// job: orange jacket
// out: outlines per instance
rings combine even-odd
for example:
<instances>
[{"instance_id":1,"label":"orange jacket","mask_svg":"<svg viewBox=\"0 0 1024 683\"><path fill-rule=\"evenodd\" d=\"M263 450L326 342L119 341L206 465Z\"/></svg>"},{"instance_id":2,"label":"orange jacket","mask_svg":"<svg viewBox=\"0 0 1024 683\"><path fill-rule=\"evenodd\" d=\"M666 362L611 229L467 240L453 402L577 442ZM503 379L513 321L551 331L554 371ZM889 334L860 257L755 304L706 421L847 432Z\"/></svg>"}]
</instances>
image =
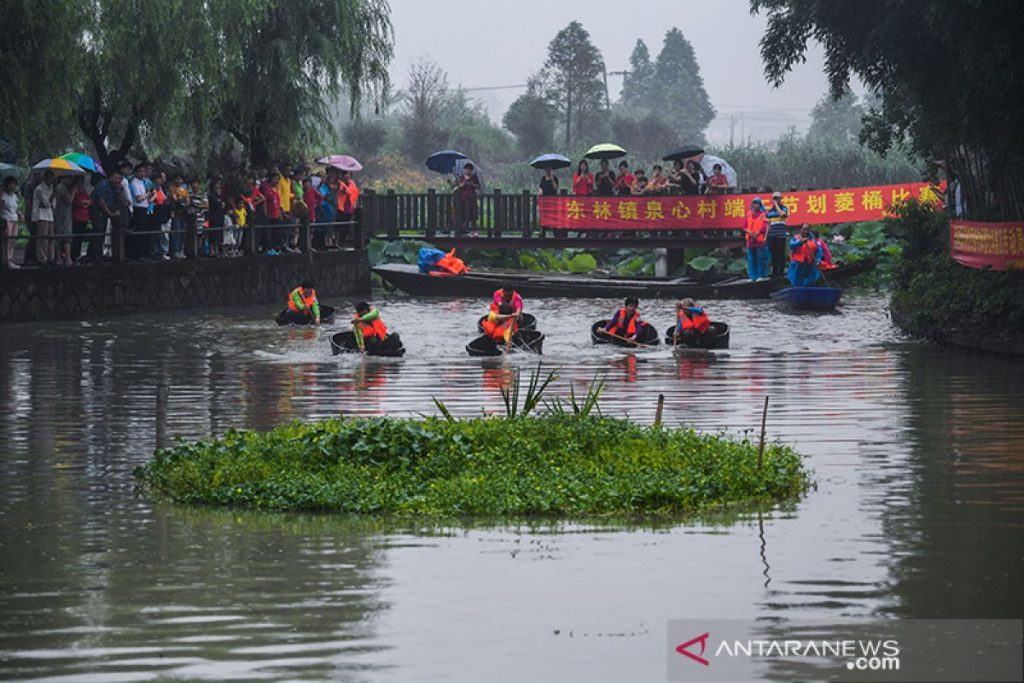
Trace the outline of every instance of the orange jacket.
<instances>
[{"instance_id":1,"label":"orange jacket","mask_svg":"<svg viewBox=\"0 0 1024 683\"><path fill-rule=\"evenodd\" d=\"M379 317L371 322L360 322L359 325L364 338L365 339L376 337L382 341L389 334L386 327Z\"/></svg>"},{"instance_id":2,"label":"orange jacket","mask_svg":"<svg viewBox=\"0 0 1024 683\"><path fill-rule=\"evenodd\" d=\"M800 263L813 263L815 259L818 247L812 238L802 242L796 247L792 249L790 254L791 260Z\"/></svg>"},{"instance_id":3,"label":"orange jacket","mask_svg":"<svg viewBox=\"0 0 1024 683\"><path fill-rule=\"evenodd\" d=\"M639 310L637 309L630 318L627 309L623 308L618 311L614 326L604 328L608 331L616 335L629 337L637 334L637 323L640 319Z\"/></svg>"},{"instance_id":4,"label":"orange jacket","mask_svg":"<svg viewBox=\"0 0 1024 683\"><path fill-rule=\"evenodd\" d=\"M710 328L710 321L707 315L702 311L688 314L688 311L684 309L678 313L677 319L678 321L678 328L682 331L693 330L699 333L704 333Z\"/></svg>"},{"instance_id":5,"label":"orange jacket","mask_svg":"<svg viewBox=\"0 0 1024 683\"><path fill-rule=\"evenodd\" d=\"M311 295L308 297L304 296L302 287L298 287L289 294L288 301L288 305L289 309L295 312L300 312L304 310L313 310L313 306L318 303L315 289L311 290ZM305 309L300 308L295 301L296 297L303 302Z\"/></svg>"},{"instance_id":6,"label":"orange jacket","mask_svg":"<svg viewBox=\"0 0 1024 683\"><path fill-rule=\"evenodd\" d=\"M443 272L435 271L431 271L431 275L457 275L469 271L463 260L455 256L455 248L445 254L435 265L440 268L444 269Z\"/></svg>"},{"instance_id":7,"label":"orange jacket","mask_svg":"<svg viewBox=\"0 0 1024 683\"><path fill-rule=\"evenodd\" d=\"M768 225L766 213L762 212L755 215L753 211L746 213L746 216L743 230L746 235L746 241L747 247L761 247L766 245Z\"/></svg>"}]
</instances>

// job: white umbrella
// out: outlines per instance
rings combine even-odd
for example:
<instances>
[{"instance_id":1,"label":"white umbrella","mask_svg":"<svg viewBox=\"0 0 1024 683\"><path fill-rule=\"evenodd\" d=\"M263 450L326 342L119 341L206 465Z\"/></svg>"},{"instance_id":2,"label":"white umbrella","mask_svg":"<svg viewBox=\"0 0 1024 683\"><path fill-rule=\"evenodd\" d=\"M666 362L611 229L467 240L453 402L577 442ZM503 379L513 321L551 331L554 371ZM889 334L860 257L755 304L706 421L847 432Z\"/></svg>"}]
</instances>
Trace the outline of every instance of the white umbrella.
<instances>
[{"instance_id":1,"label":"white umbrella","mask_svg":"<svg viewBox=\"0 0 1024 683\"><path fill-rule=\"evenodd\" d=\"M722 173L726 176L729 186L734 187L738 186L737 174L733 167L725 160L720 157L705 153L700 160L700 165L708 177L712 175L713 166L718 163L722 168Z\"/></svg>"}]
</instances>

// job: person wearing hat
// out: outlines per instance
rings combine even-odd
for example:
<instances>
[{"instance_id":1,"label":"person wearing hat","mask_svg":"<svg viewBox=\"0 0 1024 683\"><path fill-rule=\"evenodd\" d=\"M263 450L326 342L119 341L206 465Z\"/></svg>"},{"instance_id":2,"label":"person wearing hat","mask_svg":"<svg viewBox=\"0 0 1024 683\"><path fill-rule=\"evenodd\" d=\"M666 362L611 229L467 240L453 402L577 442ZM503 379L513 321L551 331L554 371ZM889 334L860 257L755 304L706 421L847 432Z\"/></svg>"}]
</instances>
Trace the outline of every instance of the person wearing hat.
<instances>
[{"instance_id":1,"label":"person wearing hat","mask_svg":"<svg viewBox=\"0 0 1024 683\"><path fill-rule=\"evenodd\" d=\"M751 282L768 278L768 259L767 236L768 226L767 217L763 203L759 197L755 197L751 202L751 209L746 215L743 229L746 237L748 276Z\"/></svg>"},{"instance_id":2,"label":"person wearing hat","mask_svg":"<svg viewBox=\"0 0 1024 683\"><path fill-rule=\"evenodd\" d=\"M789 209L782 202L782 193L777 191L772 194L772 205L767 209L766 215L769 225L767 240L771 263L771 278L783 277L786 273L787 265L786 247L789 236L787 222L789 215Z\"/></svg>"}]
</instances>

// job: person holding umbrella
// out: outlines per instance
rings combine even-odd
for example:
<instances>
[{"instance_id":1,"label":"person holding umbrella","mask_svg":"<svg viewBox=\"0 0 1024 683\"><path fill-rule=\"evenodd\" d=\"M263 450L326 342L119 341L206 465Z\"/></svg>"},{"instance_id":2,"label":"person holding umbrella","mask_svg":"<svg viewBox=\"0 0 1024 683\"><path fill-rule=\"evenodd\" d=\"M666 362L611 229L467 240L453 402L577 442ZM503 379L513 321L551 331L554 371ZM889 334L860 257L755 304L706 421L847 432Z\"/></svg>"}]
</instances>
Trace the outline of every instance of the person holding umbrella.
<instances>
[{"instance_id":1,"label":"person holding umbrella","mask_svg":"<svg viewBox=\"0 0 1024 683\"><path fill-rule=\"evenodd\" d=\"M539 183L540 193L543 196L554 196L558 194L559 188L559 179L555 176L551 167L544 168L544 174L541 178Z\"/></svg>"},{"instance_id":2,"label":"person holding umbrella","mask_svg":"<svg viewBox=\"0 0 1024 683\"><path fill-rule=\"evenodd\" d=\"M480 188L480 182L475 173L475 166L471 163L466 163L463 168L463 173L456 182L461 208L461 219L460 230L475 231L475 224L477 216L477 193Z\"/></svg>"},{"instance_id":3,"label":"person holding umbrella","mask_svg":"<svg viewBox=\"0 0 1024 683\"><path fill-rule=\"evenodd\" d=\"M571 161L562 155L553 153L540 155L530 162L530 166L534 168L542 169L544 172L539 184L541 196L554 196L558 194L560 184L558 178L553 173L554 169L565 168L571 166Z\"/></svg>"},{"instance_id":4,"label":"person holding umbrella","mask_svg":"<svg viewBox=\"0 0 1024 683\"><path fill-rule=\"evenodd\" d=\"M54 224L54 214L55 196L54 192L55 176L52 170L47 169L43 174L41 183L34 188L32 201L33 215L36 225L36 261L40 266L54 263L55 249L55 244L52 239Z\"/></svg>"}]
</instances>

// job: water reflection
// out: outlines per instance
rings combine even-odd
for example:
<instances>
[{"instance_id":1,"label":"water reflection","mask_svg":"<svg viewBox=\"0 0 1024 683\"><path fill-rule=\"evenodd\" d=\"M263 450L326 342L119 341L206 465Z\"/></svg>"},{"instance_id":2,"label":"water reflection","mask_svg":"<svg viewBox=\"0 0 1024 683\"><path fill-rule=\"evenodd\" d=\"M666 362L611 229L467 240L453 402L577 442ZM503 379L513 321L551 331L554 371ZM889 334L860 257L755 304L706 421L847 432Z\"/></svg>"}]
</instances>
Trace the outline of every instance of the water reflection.
<instances>
[{"instance_id":1,"label":"water reflection","mask_svg":"<svg viewBox=\"0 0 1024 683\"><path fill-rule=\"evenodd\" d=\"M1003 361L970 358L900 341L876 300L852 297L843 316L786 318L764 302L706 302L715 315L732 323L732 349L722 352L627 351L591 345L587 331L607 302L528 302L547 336L545 357L469 358L462 353L482 308L477 301L429 302L398 298L380 303L389 324L402 332L409 353L403 360L331 355L326 337L339 328L280 328L267 324L270 309L186 315L8 327L0 339L0 542L0 669L5 677L81 676L101 680L156 674L186 678L471 679L534 678L540 669L559 679L659 680L665 676L661 647L665 619L685 616L844 619L874 615L1011 616L1021 602L1024 410L1020 367ZM792 444L808 456L818 487L801 503L657 526L605 522L476 524L467 519L438 524L172 508L133 496L132 468L147 458L156 442L329 416L434 413L434 396L458 416L504 411L500 391L539 363L558 374L553 393L580 396L595 377L605 377L602 411L652 421L658 394L666 395L664 422L756 436L765 395L770 395L767 438ZM671 320L671 302L643 302L651 320Z\"/></svg>"}]
</instances>

